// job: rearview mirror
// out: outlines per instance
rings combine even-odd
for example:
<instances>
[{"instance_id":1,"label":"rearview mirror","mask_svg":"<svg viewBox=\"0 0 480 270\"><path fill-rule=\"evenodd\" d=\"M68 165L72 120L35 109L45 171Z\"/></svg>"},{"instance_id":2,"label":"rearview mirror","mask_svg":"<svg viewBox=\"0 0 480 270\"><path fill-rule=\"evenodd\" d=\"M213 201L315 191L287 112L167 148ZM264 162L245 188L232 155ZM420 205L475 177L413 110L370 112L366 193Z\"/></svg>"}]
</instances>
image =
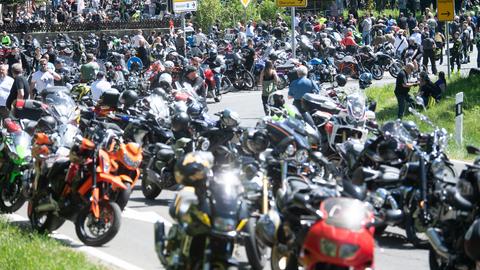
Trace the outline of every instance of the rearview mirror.
<instances>
[{"instance_id":1,"label":"rearview mirror","mask_svg":"<svg viewBox=\"0 0 480 270\"><path fill-rule=\"evenodd\" d=\"M469 145L465 147L467 148L466 149L469 154L478 155L480 155L480 149L474 146Z\"/></svg>"}]
</instances>

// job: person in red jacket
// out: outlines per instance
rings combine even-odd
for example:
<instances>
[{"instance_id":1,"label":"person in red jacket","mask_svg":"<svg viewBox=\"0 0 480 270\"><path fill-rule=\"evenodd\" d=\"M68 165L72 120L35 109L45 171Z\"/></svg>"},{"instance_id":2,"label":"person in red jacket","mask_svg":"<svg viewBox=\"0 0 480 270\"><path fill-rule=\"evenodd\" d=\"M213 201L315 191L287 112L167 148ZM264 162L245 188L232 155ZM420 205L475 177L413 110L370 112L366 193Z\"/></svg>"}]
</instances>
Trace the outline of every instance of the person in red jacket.
<instances>
[{"instance_id":1,"label":"person in red jacket","mask_svg":"<svg viewBox=\"0 0 480 270\"><path fill-rule=\"evenodd\" d=\"M349 30L345 35L345 36L340 42L342 46L346 48L346 50L350 52L354 52L356 47L357 47L357 43L356 43L351 30Z\"/></svg>"}]
</instances>

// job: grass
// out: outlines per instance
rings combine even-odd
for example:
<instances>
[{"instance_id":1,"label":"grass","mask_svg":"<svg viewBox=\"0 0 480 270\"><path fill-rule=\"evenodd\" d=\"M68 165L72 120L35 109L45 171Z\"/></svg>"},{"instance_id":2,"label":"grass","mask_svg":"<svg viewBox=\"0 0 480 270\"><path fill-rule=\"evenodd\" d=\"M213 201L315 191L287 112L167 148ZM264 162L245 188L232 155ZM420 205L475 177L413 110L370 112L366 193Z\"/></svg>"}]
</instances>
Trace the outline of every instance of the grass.
<instances>
[{"instance_id":1,"label":"grass","mask_svg":"<svg viewBox=\"0 0 480 270\"><path fill-rule=\"evenodd\" d=\"M83 254L73 251L47 236L23 230L16 226L10 224L4 219L0 218L0 269L10 270L11 269L35 270L46 269L52 270L59 269L87 269L85 270L103 269L102 267L95 265L89 261Z\"/></svg>"},{"instance_id":2,"label":"grass","mask_svg":"<svg viewBox=\"0 0 480 270\"><path fill-rule=\"evenodd\" d=\"M458 75L451 77L447 84L447 90L442 100L432 108L428 108L426 112L422 112L430 118L432 122L440 127L444 127L452 135L447 146L447 153L451 159L472 160L476 157L467 154L465 148L466 145L480 146L480 77L467 78L463 78ZM379 123L396 119L397 111L397 102L394 93L394 85L390 84L382 87L371 87L366 92L368 97L377 101L377 109L376 116ZM464 125L463 136L464 140L463 145L459 145L454 141L455 123L455 94L464 91ZM411 114L407 114L404 120L412 120L416 122L422 131L430 131L429 127ZM419 88L415 88L410 91L412 94L417 92Z\"/></svg>"}]
</instances>

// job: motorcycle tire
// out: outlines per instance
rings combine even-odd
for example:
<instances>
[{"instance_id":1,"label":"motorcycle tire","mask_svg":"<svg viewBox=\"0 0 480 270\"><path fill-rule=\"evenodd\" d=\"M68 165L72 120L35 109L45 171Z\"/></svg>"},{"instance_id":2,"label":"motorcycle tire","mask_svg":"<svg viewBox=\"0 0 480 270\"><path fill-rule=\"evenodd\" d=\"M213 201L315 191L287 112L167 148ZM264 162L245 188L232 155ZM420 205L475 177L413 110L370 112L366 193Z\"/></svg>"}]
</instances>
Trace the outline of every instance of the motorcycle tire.
<instances>
[{"instance_id":1,"label":"motorcycle tire","mask_svg":"<svg viewBox=\"0 0 480 270\"><path fill-rule=\"evenodd\" d=\"M281 90L287 87L289 83L288 83L287 79L283 76L279 76L279 81L277 87L278 90Z\"/></svg>"},{"instance_id":2,"label":"motorcycle tire","mask_svg":"<svg viewBox=\"0 0 480 270\"><path fill-rule=\"evenodd\" d=\"M271 250L271 257L270 261L272 270L294 270L298 269L298 260L295 255L291 252L289 253L291 254L280 254L278 247L278 245L274 245ZM285 263L281 265L281 260L287 256Z\"/></svg>"},{"instance_id":3,"label":"motorcycle tire","mask_svg":"<svg viewBox=\"0 0 480 270\"><path fill-rule=\"evenodd\" d=\"M218 92L217 98L221 98L220 96L227 93L231 90L232 84L229 78L225 76L224 76L221 81L219 93Z\"/></svg>"},{"instance_id":4,"label":"motorcycle tire","mask_svg":"<svg viewBox=\"0 0 480 270\"><path fill-rule=\"evenodd\" d=\"M389 67L389 71L390 75L394 78L397 78L398 74L401 70L402 68L401 64L397 62L393 62L391 66Z\"/></svg>"},{"instance_id":5,"label":"motorcycle tire","mask_svg":"<svg viewBox=\"0 0 480 270\"><path fill-rule=\"evenodd\" d=\"M242 75L240 72L236 72L233 74L229 74L229 79L234 83L232 83L235 90L242 90L245 88L245 84L243 80Z\"/></svg>"},{"instance_id":6,"label":"motorcycle tire","mask_svg":"<svg viewBox=\"0 0 480 270\"><path fill-rule=\"evenodd\" d=\"M245 70L242 75L242 79L244 82L244 89L247 90L253 90L255 86L255 80L253 76L249 71Z\"/></svg>"},{"instance_id":7,"label":"motorcycle tire","mask_svg":"<svg viewBox=\"0 0 480 270\"><path fill-rule=\"evenodd\" d=\"M375 64L376 65L373 65L371 69L372 77L377 80L381 80L383 77L384 72L382 68L379 65Z\"/></svg>"},{"instance_id":8,"label":"motorcycle tire","mask_svg":"<svg viewBox=\"0 0 480 270\"><path fill-rule=\"evenodd\" d=\"M255 229L256 219L250 218L247 223L246 228L248 235L244 240L245 244L245 248L248 261L250 265L253 270L260 270L265 269L268 259L266 255L268 252L268 248L256 238Z\"/></svg>"},{"instance_id":9,"label":"motorcycle tire","mask_svg":"<svg viewBox=\"0 0 480 270\"><path fill-rule=\"evenodd\" d=\"M124 182L124 184L127 188L124 190L122 190L118 191L118 195L116 199L116 202L122 211L123 211L127 204L131 195L132 191L131 183L127 182Z\"/></svg>"},{"instance_id":10,"label":"motorcycle tire","mask_svg":"<svg viewBox=\"0 0 480 270\"><path fill-rule=\"evenodd\" d=\"M90 210L90 207L84 207L80 212L77 217L75 224L75 229L77 237L85 244L89 246L101 246L113 239L119 231L121 224L121 212L120 208L116 203L112 202L104 201L99 202L100 213L100 217L99 221L95 221L93 215ZM107 224L103 224L104 219L108 219L112 225L104 233L98 236L92 236L88 234L93 234L92 229L90 226L94 226L97 224L103 227ZM105 214L110 214L110 217L104 217ZM94 229L98 230L100 228L97 225ZM86 226L90 227L88 228L89 232L87 233ZM92 220L88 220L89 217Z\"/></svg>"},{"instance_id":11,"label":"motorcycle tire","mask_svg":"<svg viewBox=\"0 0 480 270\"><path fill-rule=\"evenodd\" d=\"M37 205L36 200L31 200L33 201L29 201L28 206L27 212L32 228L36 231L41 234L47 234L59 228L64 224L65 221L66 220L50 212L46 212L42 215L33 210Z\"/></svg>"},{"instance_id":12,"label":"motorcycle tire","mask_svg":"<svg viewBox=\"0 0 480 270\"><path fill-rule=\"evenodd\" d=\"M13 183L10 183L9 179L2 178L0 186L0 212L7 213L11 213L15 212L22 207L26 200L23 195L22 188L22 181L20 177L16 177Z\"/></svg>"},{"instance_id":13,"label":"motorcycle tire","mask_svg":"<svg viewBox=\"0 0 480 270\"><path fill-rule=\"evenodd\" d=\"M442 258L438 256L436 252L432 249L434 248L430 248L429 251L429 266L430 270L447 270L454 269L447 265L447 262L444 262Z\"/></svg>"},{"instance_id":14,"label":"motorcycle tire","mask_svg":"<svg viewBox=\"0 0 480 270\"><path fill-rule=\"evenodd\" d=\"M146 199L149 200L154 200L161 192L163 190L156 185L150 182L146 176L144 174L144 179L141 180L141 184L142 192Z\"/></svg>"}]
</instances>

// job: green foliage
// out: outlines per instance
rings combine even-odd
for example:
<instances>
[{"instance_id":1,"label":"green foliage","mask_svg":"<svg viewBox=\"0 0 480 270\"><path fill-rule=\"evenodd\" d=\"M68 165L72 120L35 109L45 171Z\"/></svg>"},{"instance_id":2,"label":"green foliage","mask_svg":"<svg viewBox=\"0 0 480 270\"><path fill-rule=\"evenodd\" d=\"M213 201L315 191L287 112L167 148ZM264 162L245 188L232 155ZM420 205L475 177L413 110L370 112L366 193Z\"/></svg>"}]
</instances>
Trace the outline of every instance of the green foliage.
<instances>
[{"instance_id":1,"label":"green foliage","mask_svg":"<svg viewBox=\"0 0 480 270\"><path fill-rule=\"evenodd\" d=\"M9 224L0 218L0 269L22 269L26 270L49 269L87 269L85 270L103 269L102 267L94 265L88 261L84 255L73 251L45 235L40 235L26 230L22 230L15 226Z\"/></svg>"},{"instance_id":2,"label":"green foliage","mask_svg":"<svg viewBox=\"0 0 480 270\"><path fill-rule=\"evenodd\" d=\"M270 20L274 21L276 17L276 14L279 13L282 15L284 14L285 8L278 7L276 4L275 0L263 0L259 6L258 4L258 8L261 19L268 22ZM287 22L290 17L284 16L284 18Z\"/></svg>"},{"instance_id":3,"label":"green foliage","mask_svg":"<svg viewBox=\"0 0 480 270\"><path fill-rule=\"evenodd\" d=\"M375 10L373 10L373 6L370 12L371 13L373 13L373 17L377 18L384 15L387 17L391 15L396 19L399 17L400 11L397 9L385 9L381 11ZM364 16L367 12L367 10L363 10L363 9L358 11L358 16L360 17ZM344 18L344 19L348 19L348 10L346 9L344 9L342 14ZM373 5L373 0L371 2Z\"/></svg>"},{"instance_id":4,"label":"green foliage","mask_svg":"<svg viewBox=\"0 0 480 270\"><path fill-rule=\"evenodd\" d=\"M476 77L470 78L463 78L459 76L453 76L448 82L448 86L445 95L441 101L433 107L424 112L432 121L436 125L446 128L448 132L452 135L447 148L447 152L451 158L472 160L474 157L466 154L465 146L468 145L480 146L480 122L478 118L480 114L480 78ZM391 84L380 87L372 87L366 91L368 97L377 101L377 112L376 116L379 123L395 119L397 114L397 102L393 91L395 86ZM464 91L464 128L463 132L464 142L460 147L454 140L455 124L455 94ZM421 122L412 115L407 115L404 120L414 120L423 131L429 131L429 127Z\"/></svg>"},{"instance_id":5,"label":"green foliage","mask_svg":"<svg viewBox=\"0 0 480 270\"><path fill-rule=\"evenodd\" d=\"M214 24L216 18L220 19L222 12L222 5L220 0L200 0L199 3L195 18L195 23L205 30L203 31L208 32L209 28Z\"/></svg>"}]
</instances>

